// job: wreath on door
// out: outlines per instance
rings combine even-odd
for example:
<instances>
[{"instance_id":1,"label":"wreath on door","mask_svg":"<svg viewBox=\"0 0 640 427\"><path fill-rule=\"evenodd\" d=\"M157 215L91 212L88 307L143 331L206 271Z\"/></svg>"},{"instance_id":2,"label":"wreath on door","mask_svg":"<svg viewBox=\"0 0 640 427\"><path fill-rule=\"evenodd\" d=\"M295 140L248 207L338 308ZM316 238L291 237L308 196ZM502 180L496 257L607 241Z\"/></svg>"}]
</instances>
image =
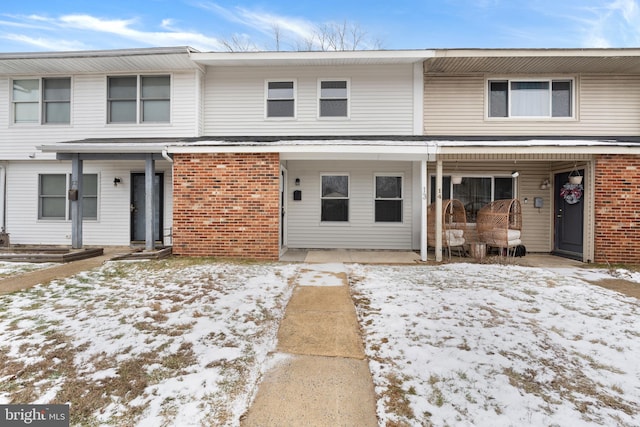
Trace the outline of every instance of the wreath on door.
<instances>
[{"instance_id":1,"label":"wreath on door","mask_svg":"<svg viewBox=\"0 0 640 427\"><path fill-rule=\"evenodd\" d=\"M568 182L563 185L563 186L560 192L560 196L564 198L565 201L569 204L575 204L579 202L583 194L583 184L572 184Z\"/></svg>"}]
</instances>

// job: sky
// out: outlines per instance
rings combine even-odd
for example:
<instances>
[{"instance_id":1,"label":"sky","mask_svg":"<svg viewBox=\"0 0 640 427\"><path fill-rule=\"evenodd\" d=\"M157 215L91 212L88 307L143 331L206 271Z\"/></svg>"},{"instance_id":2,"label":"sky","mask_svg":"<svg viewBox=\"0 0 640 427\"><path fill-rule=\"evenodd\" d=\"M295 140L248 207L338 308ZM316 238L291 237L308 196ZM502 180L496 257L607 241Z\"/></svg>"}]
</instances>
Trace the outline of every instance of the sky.
<instances>
[{"instance_id":1,"label":"sky","mask_svg":"<svg viewBox=\"0 0 640 427\"><path fill-rule=\"evenodd\" d=\"M257 50L308 50L310 40L314 41L313 49L318 49L318 34L327 33L326 29L344 26L361 37L356 49L500 48L596 48L640 46L640 0L442 0L294 1L277 0L245 1L186 0L112 0L105 2L66 0L24 0L3 3L0 13L0 52L64 51L178 46L190 46L201 51Z\"/></svg>"}]
</instances>

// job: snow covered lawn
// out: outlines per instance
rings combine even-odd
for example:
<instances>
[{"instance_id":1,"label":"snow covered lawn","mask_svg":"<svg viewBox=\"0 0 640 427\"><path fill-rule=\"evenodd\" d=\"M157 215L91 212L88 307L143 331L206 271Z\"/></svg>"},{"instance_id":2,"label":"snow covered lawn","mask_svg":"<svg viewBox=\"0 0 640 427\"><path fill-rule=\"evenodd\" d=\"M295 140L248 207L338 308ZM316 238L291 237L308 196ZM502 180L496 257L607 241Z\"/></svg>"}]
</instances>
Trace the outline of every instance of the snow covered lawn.
<instances>
[{"instance_id":1,"label":"snow covered lawn","mask_svg":"<svg viewBox=\"0 0 640 427\"><path fill-rule=\"evenodd\" d=\"M72 425L143 425L147 426L236 425L251 398L269 352L274 350L277 328L292 289L290 278L297 271L295 266L258 264L209 264L203 261L185 259L153 262L111 262L102 268L51 284L0 297L0 403L71 403Z\"/></svg>"},{"instance_id":2,"label":"snow covered lawn","mask_svg":"<svg viewBox=\"0 0 640 427\"><path fill-rule=\"evenodd\" d=\"M555 270L480 264L450 264L441 266L403 267L357 266L350 271L350 279L376 389L380 424L389 426L414 425L431 426L637 426L640 419L640 301L590 284L586 280L613 279L606 270L563 269ZM616 275L640 283L638 274L620 270Z\"/></svg>"},{"instance_id":3,"label":"snow covered lawn","mask_svg":"<svg viewBox=\"0 0 640 427\"><path fill-rule=\"evenodd\" d=\"M576 269L550 270L499 265L449 264L440 266L389 266L351 265L346 266L377 391L380 426L525 426L637 425L640 414L640 301L585 282L620 277L640 283L637 272ZM304 274L305 264L210 263L206 260L174 259L161 261L111 262L98 269L21 292L0 296L0 404L70 402L73 425L196 426L236 425L253 397L261 375L273 362L268 354L275 349L277 329L297 277Z\"/></svg>"},{"instance_id":4,"label":"snow covered lawn","mask_svg":"<svg viewBox=\"0 0 640 427\"><path fill-rule=\"evenodd\" d=\"M12 262L0 261L0 280L20 274L50 267L57 264L49 263L36 263L16 262Z\"/></svg>"}]
</instances>

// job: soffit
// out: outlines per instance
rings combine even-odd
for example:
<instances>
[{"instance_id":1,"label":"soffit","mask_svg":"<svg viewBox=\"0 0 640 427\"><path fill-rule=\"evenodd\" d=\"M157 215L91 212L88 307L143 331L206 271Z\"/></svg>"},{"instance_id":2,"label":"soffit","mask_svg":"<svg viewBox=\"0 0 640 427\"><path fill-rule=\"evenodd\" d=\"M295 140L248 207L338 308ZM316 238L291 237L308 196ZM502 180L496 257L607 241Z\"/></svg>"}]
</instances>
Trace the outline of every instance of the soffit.
<instances>
[{"instance_id":1,"label":"soffit","mask_svg":"<svg viewBox=\"0 0 640 427\"><path fill-rule=\"evenodd\" d=\"M640 74L640 56L637 50L584 50L576 51L570 50L512 51L505 50L499 51L478 51L476 56L454 51L441 52L445 55L428 59L424 63L425 74L559 74L566 73L611 74Z\"/></svg>"},{"instance_id":2,"label":"soffit","mask_svg":"<svg viewBox=\"0 0 640 427\"><path fill-rule=\"evenodd\" d=\"M200 67L190 59L192 48L174 48L127 49L123 50L72 52L0 54L0 75L42 75L92 73L139 72L150 71L171 71L195 69Z\"/></svg>"}]
</instances>

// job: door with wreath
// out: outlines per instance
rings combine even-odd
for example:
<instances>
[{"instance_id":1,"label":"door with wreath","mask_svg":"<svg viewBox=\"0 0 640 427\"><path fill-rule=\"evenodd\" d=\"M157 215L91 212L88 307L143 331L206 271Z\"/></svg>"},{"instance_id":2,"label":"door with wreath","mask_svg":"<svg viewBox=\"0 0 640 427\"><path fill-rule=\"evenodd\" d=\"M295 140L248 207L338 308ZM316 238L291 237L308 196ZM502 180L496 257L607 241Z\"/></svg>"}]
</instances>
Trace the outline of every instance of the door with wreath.
<instances>
[{"instance_id":1,"label":"door with wreath","mask_svg":"<svg viewBox=\"0 0 640 427\"><path fill-rule=\"evenodd\" d=\"M583 258L584 202L584 182L577 183L575 179L569 178L578 174L583 177L584 175L584 169L580 170L555 174L554 179L554 210L555 216L554 239L554 254L580 260L584 259Z\"/></svg>"}]
</instances>

